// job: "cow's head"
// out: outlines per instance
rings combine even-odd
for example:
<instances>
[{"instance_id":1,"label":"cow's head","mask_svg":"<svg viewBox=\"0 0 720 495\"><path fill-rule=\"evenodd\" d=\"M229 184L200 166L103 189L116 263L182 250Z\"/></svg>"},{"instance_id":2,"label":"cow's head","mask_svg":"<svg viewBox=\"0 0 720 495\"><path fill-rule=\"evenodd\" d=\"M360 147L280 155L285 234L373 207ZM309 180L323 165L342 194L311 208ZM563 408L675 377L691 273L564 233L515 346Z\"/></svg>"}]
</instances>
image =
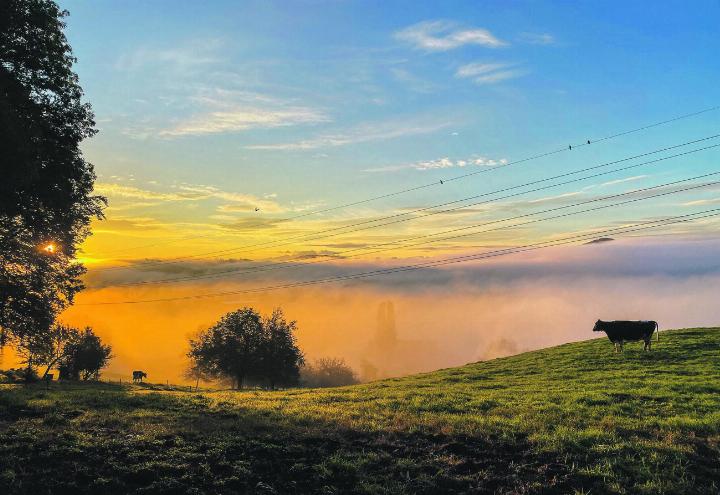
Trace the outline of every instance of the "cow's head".
<instances>
[{"instance_id":1,"label":"cow's head","mask_svg":"<svg viewBox=\"0 0 720 495\"><path fill-rule=\"evenodd\" d=\"M603 321L601 320L597 320L593 329L593 331L603 331Z\"/></svg>"}]
</instances>

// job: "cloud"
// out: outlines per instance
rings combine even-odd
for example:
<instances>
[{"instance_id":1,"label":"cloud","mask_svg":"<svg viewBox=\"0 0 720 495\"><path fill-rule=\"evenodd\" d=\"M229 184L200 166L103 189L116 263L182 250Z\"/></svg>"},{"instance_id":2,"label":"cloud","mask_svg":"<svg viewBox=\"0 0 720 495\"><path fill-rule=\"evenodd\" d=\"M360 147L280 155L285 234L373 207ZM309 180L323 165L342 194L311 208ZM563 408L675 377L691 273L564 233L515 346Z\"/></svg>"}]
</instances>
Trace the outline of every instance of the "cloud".
<instances>
[{"instance_id":1,"label":"cloud","mask_svg":"<svg viewBox=\"0 0 720 495\"><path fill-rule=\"evenodd\" d=\"M215 186L203 185L182 184L173 186L175 191L170 192L150 190L114 183L95 183L95 193L107 196L111 199L152 200L158 202L197 201L215 199L229 202L230 204L219 206L218 210L224 212L230 212L253 211L256 207L266 212L280 212L285 210L272 198L260 198L255 195L221 190Z\"/></svg>"},{"instance_id":2,"label":"cloud","mask_svg":"<svg viewBox=\"0 0 720 495\"><path fill-rule=\"evenodd\" d=\"M713 235L700 240L655 241L648 239L634 239L622 236L611 243L559 247L459 264L404 272L358 280L354 284L415 292L446 293L448 284L490 292L496 288L510 288L528 283L555 283L562 285L578 279L594 280L600 283L628 277L665 277L671 279L684 279L700 276L720 276L720 259L716 255L720 241ZM240 268L243 274L230 277L235 282L251 283L256 287L344 276L402 266L409 260L332 262L312 264L292 263L277 258L254 261L234 259L218 260L191 260L172 264L158 265L145 264L141 261L129 270L89 272L93 286L110 286L148 277L148 272L156 272L159 278L168 275L210 274ZM310 251L298 251L291 254L312 254L312 257L342 254L325 248ZM255 270L275 262L283 269L269 270Z\"/></svg>"},{"instance_id":3,"label":"cloud","mask_svg":"<svg viewBox=\"0 0 720 495\"><path fill-rule=\"evenodd\" d=\"M715 205L720 204L720 198L714 198L712 199L707 199L690 201L690 202L683 203L683 206L692 206L711 205Z\"/></svg>"},{"instance_id":4,"label":"cloud","mask_svg":"<svg viewBox=\"0 0 720 495\"><path fill-rule=\"evenodd\" d=\"M487 63L476 62L472 63L466 64L458 68L456 72L456 77L465 78L472 77L493 72L497 70L506 68L511 66L511 64L505 63Z\"/></svg>"},{"instance_id":5,"label":"cloud","mask_svg":"<svg viewBox=\"0 0 720 495\"><path fill-rule=\"evenodd\" d=\"M331 120L325 114L309 108L297 107L280 110L256 108L246 108L227 111L217 111L199 115L178 123L175 127L158 132L161 137L175 137L193 135L201 135L238 132L255 128L273 128L302 124L327 122Z\"/></svg>"},{"instance_id":6,"label":"cloud","mask_svg":"<svg viewBox=\"0 0 720 495\"><path fill-rule=\"evenodd\" d=\"M254 232L260 230L271 229L284 222L284 219L277 219L262 217L253 218L251 217L247 217L243 218L240 218L227 222L219 224L219 227L226 230L235 231L241 231L250 230Z\"/></svg>"},{"instance_id":7,"label":"cloud","mask_svg":"<svg viewBox=\"0 0 720 495\"><path fill-rule=\"evenodd\" d=\"M121 55L115 64L115 69L121 71L133 71L148 66L156 67L160 65L167 68L168 66L180 71L185 71L220 62L221 58L217 55L217 51L224 43L218 39L198 39L186 42L172 48L162 48L142 47L130 53Z\"/></svg>"},{"instance_id":8,"label":"cloud","mask_svg":"<svg viewBox=\"0 0 720 495\"><path fill-rule=\"evenodd\" d=\"M582 191L574 191L551 196L545 197L533 200L529 200L527 203L531 204L545 202L552 202L572 197L582 194Z\"/></svg>"},{"instance_id":9,"label":"cloud","mask_svg":"<svg viewBox=\"0 0 720 495\"><path fill-rule=\"evenodd\" d=\"M520 34L519 39L523 43L539 45L553 45L557 43L556 38L552 34L546 33L539 33L525 32Z\"/></svg>"},{"instance_id":10,"label":"cloud","mask_svg":"<svg viewBox=\"0 0 720 495\"><path fill-rule=\"evenodd\" d=\"M169 201L189 201L194 200L203 199L207 196L193 192L188 191L180 193L155 191L114 183L95 183L94 189L96 193L110 197L121 198L150 200Z\"/></svg>"},{"instance_id":11,"label":"cloud","mask_svg":"<svg viewBox=\"0 0 720 495\"><path fill-rule=\"evenodd\" d=\"M482 157L474 157L467 159L460 159L454 160L447 157L439 159L415 162L414 163L365 169L364 172L391 172L409 169L422 170L429 170L471 166L482 166L491 167L504 165L508 163L508 160L504 158L500 159L493 159Z\"/></svg>"},{"instance_id":12,"label":"cloud","mask_svg":"<svg viewBox=\"0 0 720 495\"><path fill-rule=\"evenodd\" d=\"M313 138L293 142L249 145L245 149L262 150L305 150L341 146L358 143L386 140L415 135L432 133L451 125L450 121L441 122L388 122L376 124L368 124L362 125L348 131L332 134L323 134Z\"/></svg>"},{"instance_id":13,"label":"cloud","mask_svg":"<svg viewBox=\"0 0 720 495\"><path fill-rule=\"evenodd\" d=\"M518 64L504 63L496 63L475 62L464 65L458 68L455 74L456 77L461 78L471 79L478 84L491 84L510 79L520 77L528 73L525 69L516 68Z\"/></svg>"},{"instance_id":14,"label":"cloud","mask_svg":"<svg viewBox=\"0 0 720 495\"><path fill-rule=\"evenodd\" d=\"M478 45L493 48L505 46L506 42L500 40L489 31L482 28L460 28L456 23L438 20L436 21L427 21L412 25L395 33L395 38L411 45L415 48L430 51L446 51L466 45Z\"/></svg>"},{"instance_id":15,"label":"cloud","mask_svg":"<svg viewBox=\"0 0 720 495\"><path fill-rule=\"evenodd\" d=\"M640 175L624 178L608 181L601 184L597 187L602 187L614 185L629 182L640 180L649 177L649 175Z\"/></svg>"}]
</instances>

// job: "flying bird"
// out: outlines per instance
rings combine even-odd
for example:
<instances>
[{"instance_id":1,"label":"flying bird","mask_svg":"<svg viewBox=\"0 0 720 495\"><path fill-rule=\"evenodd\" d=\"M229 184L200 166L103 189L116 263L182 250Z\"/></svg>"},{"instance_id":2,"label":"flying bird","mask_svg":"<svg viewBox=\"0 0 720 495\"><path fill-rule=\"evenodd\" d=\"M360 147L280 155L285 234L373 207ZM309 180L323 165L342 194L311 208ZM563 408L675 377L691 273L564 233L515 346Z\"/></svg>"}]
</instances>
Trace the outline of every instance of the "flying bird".
<instances>
[{"instance_id":1,"label":"flying bird","mask_svg":"<svg viewBox=\"0 0 720 495\"><path fill-rule=\"evenodd\" d=\"M259 207L255 207L254 210L255 212L256 210L256 212L260 210Z\"/></svg>"}]
</instances>

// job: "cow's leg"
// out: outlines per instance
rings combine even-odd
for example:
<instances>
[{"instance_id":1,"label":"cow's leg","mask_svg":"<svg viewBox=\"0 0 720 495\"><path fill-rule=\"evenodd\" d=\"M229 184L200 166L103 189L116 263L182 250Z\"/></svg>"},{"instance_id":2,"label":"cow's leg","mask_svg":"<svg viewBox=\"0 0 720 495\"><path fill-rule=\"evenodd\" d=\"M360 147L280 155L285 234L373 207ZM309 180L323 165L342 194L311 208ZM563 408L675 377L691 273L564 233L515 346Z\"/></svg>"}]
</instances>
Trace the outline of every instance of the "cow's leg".
<instances>
[{"instance_id":1,"label":"cow's leg","mask_svg":"<svg viewBox=\"0 0 720 495\"><path fill-rule=\"evenodd\" d=\"M619 348L621 353L624 352L623 346L624 344L625 343L621 340L619 343Z\"/></svg>"},{"instance_id":2,"label":"cow's leg","mask_svg":"<svg viewBox=\"0 0 720 495\"><path fill-rule=\"evenodd\" d=\"M619 352L618 348L618 344L617 342L613 342L614 348L614 353L618 353Z\"/></svg>"}]
</instances>

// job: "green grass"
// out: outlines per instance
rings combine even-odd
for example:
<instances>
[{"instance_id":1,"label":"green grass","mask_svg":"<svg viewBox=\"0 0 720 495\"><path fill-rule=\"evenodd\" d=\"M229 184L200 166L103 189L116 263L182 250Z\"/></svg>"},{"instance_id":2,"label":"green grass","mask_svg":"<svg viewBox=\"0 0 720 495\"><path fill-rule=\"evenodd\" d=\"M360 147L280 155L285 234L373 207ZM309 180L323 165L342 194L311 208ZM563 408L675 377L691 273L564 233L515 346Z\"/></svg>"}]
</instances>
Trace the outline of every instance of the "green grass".
<instances>
[{"instance_id":1,"label":"green grass","mask_svg":"<svg viewBox=\"0 0 720 495\"><path fill-rule=\"evenodd\" d=\"M720 493L720 332L716 329L691 329L663 332L652 353L643 353L641 344L627 345L625 354L614 354L607 338L581 342L447 370L338 389L194 393L186 389L54 383L48 392L43 386L5 386L0 389L0 493L397 493L658 493Z\"/></svg>"}]
</instances>

